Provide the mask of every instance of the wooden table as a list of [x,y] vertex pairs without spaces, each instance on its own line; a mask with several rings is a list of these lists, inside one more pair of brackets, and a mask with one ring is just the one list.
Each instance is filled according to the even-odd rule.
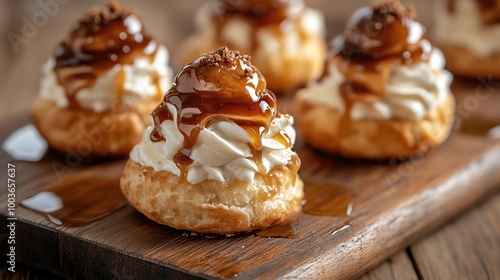
[[[464,213],[431,235],[395,255],[365,275],[360,279],[500,279],[500,201],[500,195],[497,191],[485,201]],[[33,1],[24,0],[10,2],[4,1],[0,2],[0,48],[0,123],[5,120],[26,114],[38,89],[41,76],[41,66],[51,54],[55,45],[67,32],[70,24],[78,15],[103,1],[66,1],[70,3],[59,5],[59,11],[49,18],[47,24],[38,28],[25,44],[21,44],[19,51],[15,52],[7,37],[10,32],[22,35],[23,17],[31,19],[34,14],[42,9]],[[168,47],[175,61],[177,43],[193,29],[189,16],[204,0],[184,1],[175,8],[172,1],[150,0],[146,2],[124,1],[124,3],[134,6],[143,18],[148,29],[157,39]],[[344,21],[356,8],[369,1],[346,1],[338,5],[326,0],[310,0],[309,5],[322,9],[327,14],[329,39],[341,29]],[[37,271],[24,266],[15,274],[8,272],[3,266],[0,279],[53,279],[57,277],[49,272]],[[424,23],[430,24],[431,15],[427,13],[430,9],[431,1],[418,1],[417,7]],[[479,105],[500,107],[500,103]],[[494,93],[500,95],[500,91]]]

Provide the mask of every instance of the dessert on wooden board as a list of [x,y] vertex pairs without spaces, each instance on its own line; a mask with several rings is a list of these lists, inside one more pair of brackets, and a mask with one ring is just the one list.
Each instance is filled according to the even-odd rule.
[[126,156],[141,139],[145,127],[150,124],[149,114],[161,100],[172,80],[172,71],[168,65],[169,55],[167,49],[149,36],[146,32],[142,22],[132,10],[113,2],[105,6],[95,8],[82,16],[73,25],[69,33],[56,48],[52,58],[44,65],[40,92],[33,105],[32,112],[33,123],[52,148],[64,153],[75,150],[81,157],[97,157]]
[[131,153],[120,182],[121,189],[131,205],[152,220],[175,228],[198,232],[226,234],[261,229],[286,221],[300,211],[303,194],[303,184],[297,173],[301,163],[296,153],[292,150],[295,139],[292,116],[278,113],[275,95],[267,89],[264,77],[250,62],[250,57],[224,47],[217,51],[202,56],[182,69],[175,78],[163,101],[151,114],[154,124],[146,129],[143,140],[135,146]]
[[[469,153],[466,160],[460,161],[460,165],[450,165],[449,173],[444,174],[424,171],[419,167],[414,174],[392,186],[392,181],[386,184],[376,179],[385,176],[384,171],[392,173],[393,168],[397,167],[382,164],[375,167],[360,165],[350,162],[318,156],[307,148],[301,146],[299,153],[307,163],[307,168],[301,174],[306,179],[320,180],[327,178],[332,182],[352,188],[357,194],[361,194],[363,198],[370,197],[372,193],[383,193],[389,188],[389,196],[380,196],[375,200],[367,200],[374,205],[378,206],[389,204],[386,208],[381,207],[375,211],[371,208],[365,208],[363,204],[356,201],[354,215],[340,219],[310,219],[309,215],[304,214],[300,215],[300,229],[305,231],[299,232],[297,240],[269,240],[246,235],[230,240],[208,240],[184,237],[185,233],[168,230],[168,228],[146,223],[143,217],[129,208],[123,209],[118,213],[90,227],[79,229],[68,229],[64,227],[52,227],[36,218],[29,217],[25,220],[35,226],[33,232],[39,229],[70,235],[64,241],[70,245],[84,244],[93,250],[97,249],[100,255],[107,256],[109,252],[121,252],[118,258],[125,257],[136,258],[135,262],[126,262],[133,266],[138,260],[141,265],[134,273],[140,275],[140,270],[144,270],[143,259],[160,268],[177,269],[205,277],[222,277],[222,275],[238,275],[243,278],[258,275],[254,272],[262,267],[263,275],[288,275],[292,272],[298,271],[304,266],[296,264],[295,259],[300,255],[301,247],[310,249],[306,255],[313,256],[307,260],[307,264],[314,266],[316,271],[326,271],[323,275],[330,275],[331,271],[326,267],[332,264],[323,261],[318,266],[318,259],[325,260],[331,260],[332,256],[337,256],[337,252],[344,253],[339,255],[344,261],[343,267],[349,267],[355,263],[355,268],[350,268],[351,273],[357,268],[360,274],[360,267],[365,270],[390,255],[398,248],[404,248],[417,237],[436,228],[445,218],[440,214],[438,219],[433,215],[431,220],[420,217],[410,220],[416,215],[409,215],[406,225],[397,224],[403,219],[392,219],[395,215],[370,216],[378,218],[363,218],[364,214],[357,209],[369,209],[377,215],[381,213],[412,213],[412,208],[420,208],[425,209],[427,205],[438,205],[447,210],[445,215],[446,220],[460,208],[451,208],[450,205],[460,205],[463,209],[464,203],[454,203],[464,196],[451,196],[447,193],[466,193],[460,191],[460,185],[465,186],[463,182],[463,174],[470,169],[477,170],[489,170],[484,165],[479,168],[473,166],[478,159],[485,159],[483,152],[487,150],[491,143],[486,141],[470,142],[462,135],[455,135],[453,140],[449,144],[427,160],[423,166],[425,170],[431,170],[441,162],[446,162],[446,159],[453,158],[453,151],[460,150],[464,146],[470,147],[464,150],[472,150],[474,146],[484,145],[484,149],[473,150],[478,152]],[[390,240],[399,240],[390,246],[391,250],[372,250],[371,256],[365,254],[371,250],[365,248],[367,239],[365,233],[372,229],[383,230],[375,234],[374,249],[380,249],[379,242],[384,236],[409,237],[414,238],[393,238]],[[284,268],[281,267],[282,260],[278,258],[267,260],[267,262],[281,265],[277,270],[266,268],[266,261],[260,262],[259,256],[266,253],[266,247],[275,250],[284,248],[273,256],[282,256],[290,265]],[[178,256],[184,256],[183,252],[189,251],[196,255],[197,250],[201,252],[209,250],[212,255],[219,255],[225,258],[208,258],[194,266],[189,257],[179,259]],[[439,193],[438,199],[429,201],[429,197],[416,195],[415,198],[407,199],[411,196],[399,191],[413,189],[414,193],[420,194]],[[43,187],[32,186],[31,189],[24,188],[23,196]],[[257,242],[265,249],[255,250],[249,253],[248,248],[254,249]],[[322,248],[334,254],[313,254]],[[345,244],[357,244],[348,251],[344,252]],[[83,247],[63,246],[78,251]],[[436,188],[436,182],[440,182],[441,186],[449,186],[444,188]],[[352,261],[359,256],[366,257],[361,261]],[[124,162],[119,161],[116,166],[123,167]],[[420,227],[413,227],[414,222],[420,223]],[[366,178],[362,181],[352,181],[357,178]],[[415,188],[407,188],[412,181]],[[316,247],[309,247],[307,243],[316,244]],[[343,276],[346,269],[336,274]],[[475,192],[470,192],[469,197],[474,197]],[[365,250],[359,250],[359,242]],[[468,174],[466,178],[471,178],[475,175]],[[214,245],[219,245],[218,250],[214,250]],[[236,259],[240,260],[236,264],[231,261]],[[106,267],[106,271],[116,271]],[[102,231],[101,236],[94,234]],[[123,240],[132,240],[132,242],[123,242]],[[342,258],[350,255],[354,258]],[[126,235],[131,232],[131,239]],[[248,250],[239,251],[240,247]],[[160,251],[149,249],[160,248]],[[159,269],[153,269],[157,274]],[[323,224],[330,225],[322,228]],[[342,228],[336,229],[339,224]],[[233,273],[222,274],[229,271]],[[148,265],[145,270],[150,270]],[[44,181],[46,177],[39,179]],[[382,220],[389,223],[381,223]],[[479,182],[478,186],[484,185]],[[420,188],[421,184],[426,187]],[[103,169],[100,164],[98,168]]]
[[442,52],[431,44],[427,38],[426,30],[416,19],[415,12],[412,5],[405,6],[397,0],[376,1],[372,6],[364,7],[355,12],[347,24],[343,33],[332,41],[332,48],[327,56],[323,76],[299,91],[296,97],[296,121],[302,132],[302,136],[316,149],[348,157],[373,159],[404,158],[421,154],[437,146],[446,140],[452,127],[455,104],[450,89],[452,75],[443,68],[445,63]]
[[434,38],[438,46],[442,49],[447,61],[447,68],[455,74],[462,76],[473,78],[480,76],[491,77],[500,81],[500,0],[442,0],[437,2],[434,19],[435,23],[433,31]]
[[195,15],[195,21],[196,33],[189,37],[179,50],[181,54],[181,61],[183,65],[197,58],[203,53],[215,50],[224,45],[228,47],[250,55],[253,63],[262,73],[266,79],[269,89],[278,94],[284,93],[305,85],[309,80],[318,76],[321,72],[326,45],[324,39],[325,29],[323,16],[319,11],[306,7],[302,0],[284,0],[280,1],[258,0],[216,0],[205,4]]

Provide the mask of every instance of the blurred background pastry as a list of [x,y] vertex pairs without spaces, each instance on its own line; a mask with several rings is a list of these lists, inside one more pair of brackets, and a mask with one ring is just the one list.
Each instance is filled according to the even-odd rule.
[[215,50],[224,45],[250,55],[254,64],[261,70],[267,81],[269,89],[277,93],[283,93],[297,88],[306,84],[310,79],[319,75],[321,71],[324,53],[326,48],[324,40],[325,33],[323,16],[319,11],[306,7],[302,0],[283,0],[279,1],[263,0],[217,0],[204,4],[194,16],[196,30],[194,35],[187,39],[180,49],[182,64],[188,63],[203,53]]
[[453,76],[443,69],[445,62],[443,54],[428,41],[424,26],[415,20],[415,12],[412,5],[403,6],[399,1],[386,0],[374,3],[371,7],[363,7],[355,13],[348,22],[343,33],[332,42],[332,48],[327,58],[323,77],[297,93],[297,122],[308,142],[317,149],[349,157],[376,159],[384,159],[394,157],[404,158],[427,151],[443,142],[449,135],[452,124],[455,104],[449,88]]
[[447,62],[447,68],[455,74],[467,77],[476,78],[479,76],[491,77],[500,80],[500,0],[440,0],[436,8],[434,34],[436,42],[443,51]]
[[168,65],[169,54],[167,50],[147,34],[140,19],[132,11],[113,2],[108,5],[93,9],[79,18],[73,25],[68,35],[55,49],[53,56],[45,65],[43,69],[44,73],[39,94],[33,105],[32,112],[33,122],[52,148],[64,153],[75,151],[84,157],[126,156],[135,144],[140,141],[145,127],[150,124],[149,115],[161,99],[170,85],[172,72]]
[[121,189],[131,205],[154,221],[176,228],[199,232],[223,234],[261,229],[285,221],[300,211],[303,194],[303,184],[297,174],[300,164],[297,154],[292,149],[295,139],[292,116],[278,113],[274,94],[266,89],[266,82],[261,74],[250,62],[249,57],[222,47],[217,51],[201,57],[188,65],[176,76],[172,87],[165,96],[164,100],[151,115],[155,123],[146,130],[143,140],[132,151],[121,179]]

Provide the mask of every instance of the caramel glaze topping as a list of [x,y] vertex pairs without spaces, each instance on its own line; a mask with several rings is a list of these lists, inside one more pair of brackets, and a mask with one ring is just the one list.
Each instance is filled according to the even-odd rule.
[[[282,34],[284,25],[298,26],[299,15],[304,10],[304,4],[302,0],[217,0],[216,3],[214,13],[212,16],[213,21],[217,27],[217,41],[222,43],[221,36],[222,30],[225,25],[231,22],[232,19],[237,18],[244,21],[252,27],[252,50],[256,49],[255,34],[259,27],[264,26],[271,29],[278,35]],[[302,36],[306,36],[305,32],[299,28],[298,30],[303,32]]]
[[[177,108],[177,125],[184,138],[184,147],[174,159],[181,170],[185,171],[186,167],[192,162],[189,156],[201,130],[216,121],[230,121],[234,122],[247,131],[251,138],[251,144],[255,156],[262,147],[261,139],[263,134],[268,131],[273,119],[278,116],[275,94],[266,89],[266,81],[262,75],[250,62],[250,57],[230,50],[226,47],[222,47],[217,51],[203,56],[183,68],[176,76],[172,86],[165,96],[163,101],[153,112],[154,128],[150,136],[151,141],[155,142],[164,141],[165,139],[160,130],[161,123],[166,120],[174,120],[174,117],[168,109],[166,104],[171,104]],[[282,133],[275,138],[287,147],[292,146],[288,135]]]
[[[157,44],[145,33],[142,23],[136,15],[130,10],[112,2],[106,6],[94,9],[81,17],[73,26],[68,37],[57,46],[54,53],[56,64],[54,68],[59,84],[64,87],[70,106],[79,107],[75,97],[78,91],[84,88],[90,87],[94,84],[98,77],[117,65],[132,64],[137,57],[142,56],[147,57],[153,60],[157,49]],[[120,105],[122,89],[124,73],[122,70],[117,77],[116,85],[118,93],[116,105]]]
[[[500,0],[476,0],[480,10],[482,18],[483,23],[486,25],[500,24]],[[448,0],[448,11],[451,13],[455,12],[456,0]]]
[[[345,29],[344,34],[336,38],[333,42],[333,47],[327,59],[323,77],[329,75],[329,64],[333,59],[345,78],[344,82],[341,86],[340,91],[346,103],[346,115],[348,116],[353,101],[364,101],[369,102],[384,94],[386,85],[392,68],[399,65],[411,65],[415,63],[429,60],[432,47],[426,36],[424,27],[414,20],[416,16],[412,5],[403,6],[398,0],[385,0],[359,10],[352,16]],[[416,43],[409,40],[419,29],[423,34]]]
[[297,9],[303,6],[302,0],[280,0],[276,1],[262,0],[219,0],[219,7],[222,7],[222,13],[243,15],[256,21],[260,24],[265,24],[274,23],[278,24],[289,18],[287,17],[293,16]]

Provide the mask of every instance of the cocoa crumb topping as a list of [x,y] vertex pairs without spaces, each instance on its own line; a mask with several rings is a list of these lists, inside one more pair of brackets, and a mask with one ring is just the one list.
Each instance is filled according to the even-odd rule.
[[380,0],[372,4],[372,9],[376,12],[383,14],[390,14],[394,15],[399,18],[408,17],[406,18],[416,19],[416,11],[414,5],[411,3],[404,5],[398,0]]
[[203,54],[203,55],[199,62],[200,66],[203,66],[216,65],[220,63],[232,63],[234,62],[236,58],[242,58],[247,60],[250,61],[250,56],[246,55],[242,55],[237,51],[235,51],[229,50],[227,46],[223,46],[216,51],[211,53],[205,54]]
[[117,0],[111,0],[107,5],[100,7],[96,7],[81,16],[78,20],[80,23],[89,24],[105,24],[111,21],[118,19],[123,19],[132,14],[134,14],[133,10],[127,7],[121,6]]

